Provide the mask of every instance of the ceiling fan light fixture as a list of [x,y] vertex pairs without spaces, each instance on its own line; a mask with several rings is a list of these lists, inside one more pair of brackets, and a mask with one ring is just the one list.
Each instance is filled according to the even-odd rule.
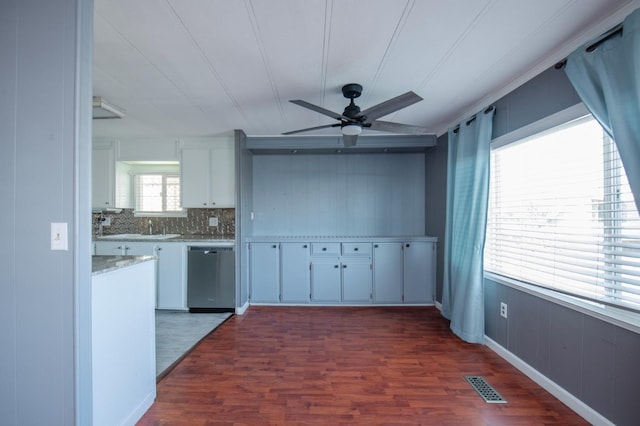
[[360,125],[351,123],[346,125],[342,126],[342,134],[345,135],[357,135],[361,134],[362,130],[362,126]]

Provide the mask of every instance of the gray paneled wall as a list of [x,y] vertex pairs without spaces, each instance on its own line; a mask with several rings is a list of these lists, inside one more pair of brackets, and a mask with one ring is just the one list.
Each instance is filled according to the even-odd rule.
[[[36,1],[4,0],[0,3],[0,145],[0,202],[2,209],[0,224],[0,369],[0,423],[4,425],[61,425],[88,424],[91,412],[90,341],[90,288],[91,270],[90,247],[90,135],[91,63],[93,3],[89,1],[67,0],[44,0]],[[50,225],[54,222],[68,223],[69,251],[50,251]]]
[[[582,313],[504,285],[485,278],[485,334],[547,377],[617,425],[636,425],[640,416],[640,407],[637,386],[640,381],[640,335],[625,329]],[[508,319],[500,318],[500,302],[508,303]]]
[[253,160],[253,207],[255,214],[253,232],[255,236],[274,235],[325,235],[360,236],[424,235],[425,219],[425,164],[424,153],[404,154],[352,154],[254,155]]

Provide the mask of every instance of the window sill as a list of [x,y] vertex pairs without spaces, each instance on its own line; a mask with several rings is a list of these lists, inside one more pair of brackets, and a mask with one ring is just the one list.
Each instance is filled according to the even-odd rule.
[[134,217],[152,217],[171,218],[173,217],[178,218],[187,218],[187,210],[180,212],[150,212],[134,211]]
[[574,310],[628,330],[640,335],[640,314],[615,307],[588,301],[529,284],[517,280],[502,276],[486,271],[484,271],[484,278],[538,297],[548,301]]

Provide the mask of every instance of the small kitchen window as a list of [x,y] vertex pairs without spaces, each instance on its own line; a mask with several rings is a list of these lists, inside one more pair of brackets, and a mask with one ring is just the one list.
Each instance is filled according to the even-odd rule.
[[186,210],[181,208],[180,203],[180,176],[176,174],[166,173],[142,173],[134,175],[134,184],[135,216],[186,217]]

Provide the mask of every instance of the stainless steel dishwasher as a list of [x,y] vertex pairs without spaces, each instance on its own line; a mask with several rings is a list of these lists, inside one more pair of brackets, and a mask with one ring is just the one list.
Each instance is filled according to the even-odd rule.
[[234,249],[230,247],[210,247],[190,246],[188,250],[187,299],[187,305],[190,312],[233,312],[235,307],[235,256]]

